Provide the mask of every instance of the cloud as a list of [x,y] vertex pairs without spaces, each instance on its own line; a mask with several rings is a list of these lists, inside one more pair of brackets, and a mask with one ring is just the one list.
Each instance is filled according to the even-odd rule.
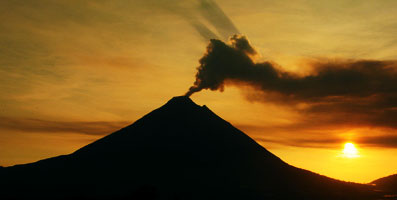
[[42,132],[55,133],[64,132],[79,133],[91,135],[104,135],[109,134],[127,125],[130,122],[122,121],[116,121],[112,122],[104,121],[95,121],[89,122],[85,121],[53,121],[37,119],[24,119],[16,118],[0,117],[0,125],[3,129],[18,130],[26,132]]
[[308,139],[282,139],[266,138],[258,137],[253,139],[259,142],[272,143],[280,144],[288,146],[300,147],[309,148],[336,148],[345,142],[346,141],[340,138],[335,138],[317,139],[312,139],[314,138]]
[[245,36],[235,35],[226,43],[216,39],[211,40],[204,55],[199,61],[200,65],[197,69],[196,79],[193,85],[185,95],[189,96],[204,89],[224,91],[225,85],[250,86],[251,90],[244,92],[250,101],[269,102],[291,107],[303,115],[303,119],[297,119],[297,126],[309,127],[334,125],[397,128],[397,61],[391,60],[387,61],[373,60],[332,60],[324,59],[309,63],[310,73],[302,75],[286,71],[280,66],[270,61],[257,62],[252,58],[257,56],[255,50],[250,44]]
[[389,134],[390,135],[373,136],[369,136],[360,138],[356,141],[360,144],[367,146],[384,147],[393,148],[397,148],[397,135],[393,135]]
[[[323,135],[319,137],[314,136],[303,138],[288,138],[266,137],[258,137],[254,138],[257,142],[274,143],[289,146],[301,147],[310,148],[337,148],[348,141],[344,138],[331,135]],[[388,135],[362,136],[358,136],[353,140],[348,142],[353,142],[361,147],[370,147],[393,148],[397,148],[397,136],[390,134]]]

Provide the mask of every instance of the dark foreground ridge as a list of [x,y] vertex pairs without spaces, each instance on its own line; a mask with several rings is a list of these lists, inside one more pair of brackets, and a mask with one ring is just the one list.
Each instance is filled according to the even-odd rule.
[[393,174],[395,175],[392,175],[378,179],[370,183],[373,184],[374,184],[378,190],[384,191],[387,194],[384,196],[390,197],[390,199],[397,199],[397,174]]
[[372,186],[339,181],[304,170],[289,165],[268,151],[242,132],[215,114],[206,107],[197,105],[188,97],[182,96],[173,98],[164,105],[143,117],[131,125],[94,142],[69,155],[60,156],[28,164],[4,168],[0,168],[0,199],[171,199],[193,199],[301,199],[379,199],[379,193],[373,191]]

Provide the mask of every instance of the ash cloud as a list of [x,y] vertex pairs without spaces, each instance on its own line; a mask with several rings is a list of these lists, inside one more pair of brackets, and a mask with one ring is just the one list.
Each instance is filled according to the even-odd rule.
[[270,102],[292,106],[302,102],[308,105],[298,110],[311,118],[319,118],[323,121],[334,118],[335,124],[341,124],[367,126],[380,126],[397,128],[397,61],[363,60],[338,60],[330,61],[326,60],[311,64],[313,71],[310,75],[303,76],[283,70],[280,66],[272,62],[256,62],[251,58],[257,54],[245,36],[235,34],[227,43],[214,39],[210,40],[206,53],[199,61],[200,65],[197,69],[196,80],[185,95],[189,96],[204,89],[223,91],[226,84],[241,86],[250,85],[254,92],[248,94],[248,98],[255,101]]

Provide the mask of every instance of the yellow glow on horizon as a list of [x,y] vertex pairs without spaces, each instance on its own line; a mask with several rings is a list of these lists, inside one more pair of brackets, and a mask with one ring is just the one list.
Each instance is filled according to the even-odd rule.
[[353,158],[360,157],[358,153],[358,151],[354,144],[350,142],[346,142],[348,143],[345,143],[343,151],[343,157],[349,158]]

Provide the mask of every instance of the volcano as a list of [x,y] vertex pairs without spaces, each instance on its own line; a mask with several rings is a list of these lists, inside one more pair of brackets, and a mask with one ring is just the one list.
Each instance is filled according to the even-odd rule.
[[164,105],[146,115],[132,124],[100,139],[70,154],[47,159],[33,163],[0,168],[0,199],[7,199],[245,199],[378,199],[378,193],[369,185],[344,182],[333,179],[291,166],[274,155],[245,134],[215,114],[205,106],[199,106],[186,96],[173,98]]

